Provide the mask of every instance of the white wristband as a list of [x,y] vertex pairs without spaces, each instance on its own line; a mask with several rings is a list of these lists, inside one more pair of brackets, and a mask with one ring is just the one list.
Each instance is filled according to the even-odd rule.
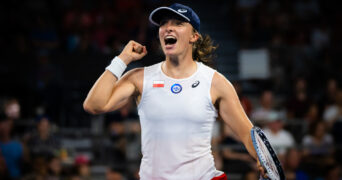
[[120,79],[121,76],[127,67],[127,65],[117,56],[112,60],[110,65],[106,67],[106,70],[108,70],[114,74],[117,78],[118,79]]

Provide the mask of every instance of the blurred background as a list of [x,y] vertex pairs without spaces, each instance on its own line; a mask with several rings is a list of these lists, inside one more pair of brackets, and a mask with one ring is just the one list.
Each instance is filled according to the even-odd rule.
[[[131,39],[146,45],[149,53],[143,60],[129,65],[128,69],[154,64],[163,60],[163,54],[159,46],[158,29],[150,24],[147,17],[152,10],[162,5],[169,5],[175,2],[170,0],[28,0],[1,1],[0,12],[1,31],[0,36],[0,105],[1,109],[0,132],[0,179],[22,180],[80,180],[97,179],[120,180],[137,180],[141,156],[140,145],[140,127],[135,102],[130,103],[118,111],[96,116],[87,114],[81,106],[92,85],[104,70],[114,56],[119,54],[126,43]],[[342,12],[339,5],[334,1],[318,0],[206,0],[188,1],[181,0],[176,1],[192,7],[201,18],[201,33],[210,35],[218,47],[216,52],[215,67],[233,83],[247,114],[253,123],[260,126],[264,129],[279,155],[288,179],[341,180],[342,106],[341,74],[342,68],[341,54],[342,48]],[[228,127],[218,120],[213,131],[212,149],[217,168],[226,172],[229,179],[257,179],[255,163]]]

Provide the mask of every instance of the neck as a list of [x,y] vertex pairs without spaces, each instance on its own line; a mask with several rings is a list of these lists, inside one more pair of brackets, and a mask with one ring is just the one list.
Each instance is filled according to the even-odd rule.
[[191,54],[190,56],[178,57],[166,57],[166,59],[165,63],[162,64],[162,69],[165,74],[173,78],[179,79],[182,78],[186,78],[190,76],[194,73],[195,73],[197,69],[197,65],[195,61],[193,60]]

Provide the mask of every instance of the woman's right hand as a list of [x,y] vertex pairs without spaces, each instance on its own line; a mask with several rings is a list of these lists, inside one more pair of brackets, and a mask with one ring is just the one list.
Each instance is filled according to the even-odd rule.
[[122,51],[120,55],[118,57],[127,65],[133,61],[135,61],[139,60],[144,57],[147,53],[146,47],[132,40],[128,42],[128,43]]

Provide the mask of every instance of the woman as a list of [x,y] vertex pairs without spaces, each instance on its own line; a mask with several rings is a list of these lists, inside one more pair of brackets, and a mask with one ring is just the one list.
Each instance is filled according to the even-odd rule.
[[317,122],[312,123],[309,130],[310,134],[305,135],[303,138],[302,143],[304,149],[304,153],[305,155],[314,156],[319,156],[319,157],[323,156],[328,157],[332,155],[334,147],[333,148],[334,143],[333,138],[327,131],[326,125],[325,122],[321,121],[317,121]]
[[251,141],[250,132],[252,126],[243,109],[232,85],[225,77],[199,61],[207,62],[213,49],[210,39],[202,37],[199,33],[200,21],[196,13],[189,7],[177,3],[167,7],[161,7],[154,10],[150,15],[150,21],[159,27],[159,38],[165,56],[165,60],[149,67],[133,69],[121,77],[122,73],[130,62],[139,60],[147,54],[146,47],[134,41],[129,42],[119,56],[114,58],[112,62],[91,89],[84,103],[84,109],[89,112],[95,114],[113,111],[126,104],[131,96],[136,96],[142,131],[142,150],[143,156],[139,173],[142,180],[147,179],[192,179],[196,180],[221,179],[226,179],[225,174],[215,169],[210,143],[212,127],[218,113],[222,118],[233,130],[244,144],[251,155],[256,159],[256,154]]
[[319,177],[324,175],[320,170],[325,168],[334,163],[337,162],[334,156],[334,141],[331,135],[327,132],[326,123],[322,121],[318,121],[311,124],[309,128],[309,134],[305,135],[302,140],[303,152],[304,157],[303,160],[305,167],[308,167],[307,172],[310,172],[310,175]]

